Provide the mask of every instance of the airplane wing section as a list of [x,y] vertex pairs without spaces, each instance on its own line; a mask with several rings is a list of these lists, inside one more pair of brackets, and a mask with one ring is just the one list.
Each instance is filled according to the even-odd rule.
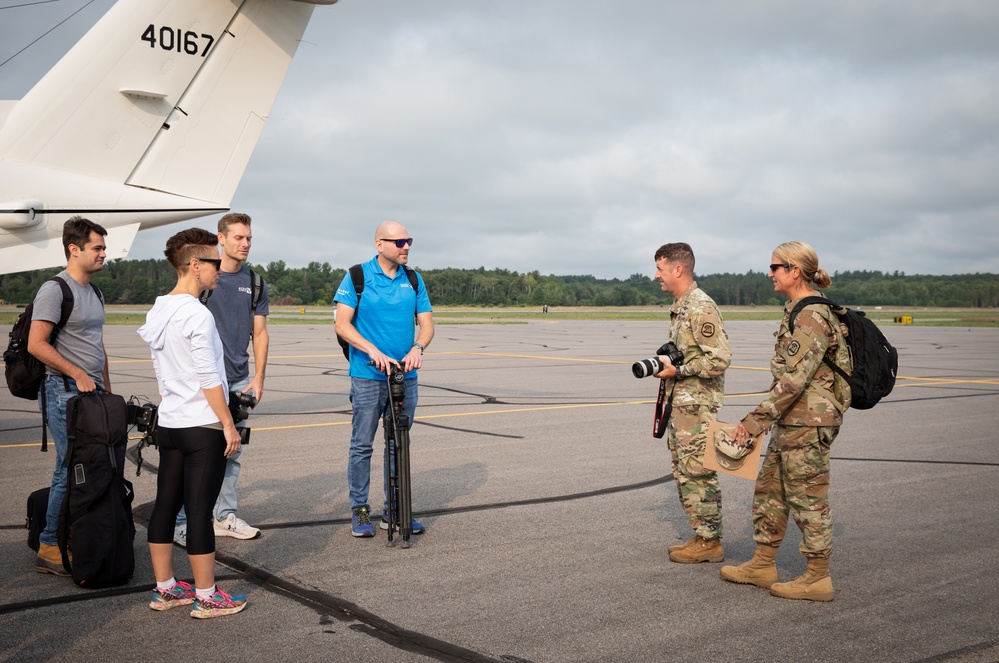
[[315,6],[291,0],[246,0],[220,37],[203,65],[168,117],[127,183],[132,185],[227,205],[233,196]]

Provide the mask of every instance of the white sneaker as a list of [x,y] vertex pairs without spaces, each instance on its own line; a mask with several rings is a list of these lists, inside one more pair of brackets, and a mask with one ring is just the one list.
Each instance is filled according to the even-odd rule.
[[230,513],[225,519],[219,520],[213,518],[214,532],[217,537],[230,537],[238,539],[254,539],[260,535],[260,530],[247,524],[244,520],[236,517],[234,513]]
[[182,547],[186,547],[186,541],[187,527],[185,523],[176,524],[173,539],[174,543]]

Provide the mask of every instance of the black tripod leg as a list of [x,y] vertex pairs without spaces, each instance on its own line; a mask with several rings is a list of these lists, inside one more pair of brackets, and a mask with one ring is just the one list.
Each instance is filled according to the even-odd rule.
[[389,414],[383,418],[383,426],[385,438],[384,453],[384,472],[385,480],[384,485],[387,491],[385,498],[387,503],[386,514],[388,521],[388,543],[393,546],[394,532],[398,524],[398,472],[393,461],[395,440],[396,436],[392,419]]
[[408,548],[413,529],[412,524],[411,484],[410,467],[410,453],[409,422],[405,415],[399,415],[399,429],[396,436],[396,468],[399,480],[398,487],[399,519],[401,524],[400,533],[403,540],[402,547]]

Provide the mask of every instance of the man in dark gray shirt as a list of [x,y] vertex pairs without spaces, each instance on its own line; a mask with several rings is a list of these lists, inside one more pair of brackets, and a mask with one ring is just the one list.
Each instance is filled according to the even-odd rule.
[[67,268],[57,276],[65,281],[73,294],[74,306],[66,323],[51,344],[50,336],[61,316],[63,290],[59,284],[50,280],[42,285],[34,299],[28,351],[47,366],[47,374],[42,386],[45,397],[45,416],[56,450],[56,463],[51,482],[45,529],[39,534],[40,545],[35,565],[36,572],[67,576],[57,544],[57,532],[60,508],[67,491],[67,475],[63,468],[67,452],[66,403],[79,393],[111,392],[107,358],[103,342],[104,304],[90,283],[92,275],[102,269],[106,254],[104,238],[108,233],[102,226],[77,216],[70,219],[64,224],[62,241],[67,259]]
[[[259,404],[262,396],[269,342],[266,324],[269,308],[267,284],[259,279],[260,294],[256,297],[253,274],[245,264],[252,241],[251,219],[247,214],[231,213],[220,218],[218,229],[222,263],[217,286],[205,304],[213,314],[224,351],[226,374],[229,392],[252,393]],[[260,536],[260,530],[236,515],[237,507],[236,483],[241,469],[242,448],[227,460],[225,476],[213,513],[215,535],[240,539],[252,539]],[[182,508],[178,516],[174,537],[176,543],[186,546],[186,514]],[[250,375],[248,350],[252,346],[254,374]],[[247,419],[237,422],[238,429],[245,427]]]

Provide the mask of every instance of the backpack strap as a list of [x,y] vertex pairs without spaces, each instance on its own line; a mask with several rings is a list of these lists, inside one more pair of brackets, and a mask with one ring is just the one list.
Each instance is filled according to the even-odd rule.
[[[62,299],[60,317],[58,322],[53,329],[49,339],[49,344],[55,347],[55,342],[60,331],[67,323],[75,304],[74,296],[67,282],[62,278],[58,276],[54,276],[51,280],[58,283],[62,291]],[[103,299],[98,289],[97,291],[103,306]]]
[[418,280],[416,272],[405,265],[402,265],[403,268],[412,287],[414,291],[418,294]]
[[349,271],[351,278],[358,300],[357,304],[359,306],[362,293],[364,289],[364,280],[363,269],[360,264],[356,264],[350,267]]
[[250,268],[251,296],[250,321],[250,339],[252,342],[254,335],[254,329],[256,312],[262,292],[263,284],[262,277]]
[[841,308],[830,300],[820,296],[809,296],[803,298],[796,303],[789,315],[789,329],[792,334],[794,333],[794,322],[796,317],[801,310],[807,306],[817,304],[823,304],[833,308]]
[[[789,317],[789,329],[792,334],[794,333],[794,321],[798,313],[808,305],[823,304],[827,306],[838,316],[835,309],[846,310],[841,307],[830,300],[826,298],[818,296],[809,296],[801,299],[793,308]],[[823,361],[843,379],[848,380],[850,376],[840,366],[830,359],[828,353],[823,356]]]
[[[48,342],[54,348],[60,331],[67,323],[75,304],[74,297],[69,285],[64,279],[57,275],[48,280],[58,283],[62,292],[62,300],[60,312],[60,318],[50,334]],[[42,420],[42,436],[41,451],[46,453],[48,449],[47,430],[47,402],[46,389],[43,383],[40,393]],[[91,283],[101,300],[103,306],[103,298],[99,290]]]

